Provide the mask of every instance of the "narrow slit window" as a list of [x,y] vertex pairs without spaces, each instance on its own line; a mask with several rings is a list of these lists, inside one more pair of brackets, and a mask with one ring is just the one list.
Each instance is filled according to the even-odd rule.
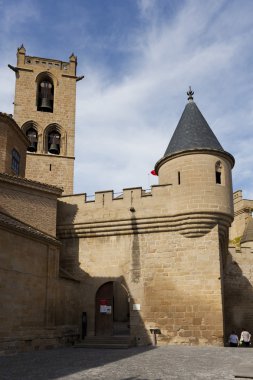
[[12,151],[12,162],[11,167],[12,169],[16,175],[19,175],[20,161],[20,156],[18,152],[14,149]]
[[216,171],[216,182],[217,184],[221,184],[221,172]]
[[182,184],[181,183],[181,176],[179,171],[178,173],[178,185]]
[[222,165],[220,161],[218,161],[215,166],[215,170],[216,184],[221,184],[222,182]]

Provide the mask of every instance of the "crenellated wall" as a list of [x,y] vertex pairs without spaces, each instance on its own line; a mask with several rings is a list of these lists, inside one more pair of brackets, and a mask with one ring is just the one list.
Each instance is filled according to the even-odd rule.
[[[88,336],[96,335],[95,324],[95,299],[98,288],[106,281],[123,278],[125,286],[129,289],[130,299],[130,325],[131,335],[135,337],[138,344],[149,344],[150,328],[156,327],[160,329],[159,344],[177,343],[192,344],[216,344],[221,345],[223,341],[223,326],[220,273],[219,236],[218,226],[213,227],[208,233],[201,237],[195,238],[187,238],[180,233],[180,229],[172,231],[164,230],[156,231],[152,226],[144,231],[139,231],[139,225],[134,225],[135,219],[133,214],[132,219],[133,223],[132,230],[125,234],[116,231],[105,236],[85,235],[73,230],[71,236],[66,230],[58,232],[63,244],[61,262],[66,270],[81,279],[82,287],[79,315],[82,310],[88,311]],[[133,309],[133,304],[139,304],[141,309],[137,312]]]
[[[182,198],[186,198],[185,191],[185,186],[180,186],[168,184],[152,186],[151,191],[144,191],[141,187],[124,189],[121,195],[114,196],[113,191],[95,192],[95,200],[87,200],[86,194],[61,197],[58,202],[58,217],[57,226],[58,234],[66,236],[73,233],[79,236],[102,236],[110,234],[123,234],[132,233],[134,228],[138,228],[138,233],[166,231],[179,231],[183,234],[189,236],[201,236],[205,234],[217,224],[223,229],[228,227],[232,220],[230,201],[226,199],[226,202],[215,204],[210,201],[210,197],[205,197],[206,201],[201,200],[199,204],[193,203],[191,208],[189,207],[183,208],[184,204]],[[216,192],[222,194],[226,191],[221,186],[217,186]],[[189,189],[189,197],[193,198]]]
[[[135,336],[138,344],[147,344],[150,340],[150,328],[157,327],[161,330],[159,344],[175,343],[196,344],[223,344],[223,319],[220,250],[219,241],[222,236],[226,240],[230,223],[232,219],[230,206],[218,203],[216,208],[201,201],[198,206],[184,209],[178,200],[183,196],[187,197],[185,185],[182,190],[175,184],[154,185],[148,193],[139,187],[126,189],[119,195],[114,195],[113,191],[95,192],[95,200],[88,200],[85,194],[61,197],[58,201],[57,235],[63,243],[60,258],[61,265],[71,274],[81,278],[82,296],[79,310],[88,310],[88,335],[95,335],[95,297],[102,280],[112,281],[116,278],[123,278],[131,296],[130,305],[139,304],[141,309],[138,313],[131,308],[130,315],[131,335]],[[222,192],[223,188],[218,188],[217,192]]]

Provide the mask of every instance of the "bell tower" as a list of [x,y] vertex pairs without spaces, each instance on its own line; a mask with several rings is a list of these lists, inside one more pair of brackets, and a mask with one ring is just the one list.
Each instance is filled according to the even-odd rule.
[[73,193],[74,154],[75,122],[76,86],[77,81],[84,77],[76,77],[77,57],[72,53],[68,62],[51,59],[30,56],[26,55],[26,50],[22,44],[17,51],[17,67],[9,66],[16,73],[16,82],[14,108],[14,118],[28,138],[30,142],[27,152],[26,178],[42,182],[64,188],[64,194],[69,194]]

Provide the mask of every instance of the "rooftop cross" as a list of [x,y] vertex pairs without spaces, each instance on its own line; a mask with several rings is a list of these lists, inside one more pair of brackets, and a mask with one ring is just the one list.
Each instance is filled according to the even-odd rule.
[[189,86],[189,91],[187,92],[188,98],[189,103],[190,101],[194,101],[193,100],[194,91],[191,90],[191,86]]

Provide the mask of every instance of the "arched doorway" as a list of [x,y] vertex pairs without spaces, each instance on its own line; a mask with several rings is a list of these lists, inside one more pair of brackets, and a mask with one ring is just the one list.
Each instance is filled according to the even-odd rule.
[[96,294],[95,311],[95,328],[97,336],[111,336],[128,335],[130,334],[129,321],[129,298],[126,290],[119,282],[115,281],[111,281],[102,285],[98,290]]

